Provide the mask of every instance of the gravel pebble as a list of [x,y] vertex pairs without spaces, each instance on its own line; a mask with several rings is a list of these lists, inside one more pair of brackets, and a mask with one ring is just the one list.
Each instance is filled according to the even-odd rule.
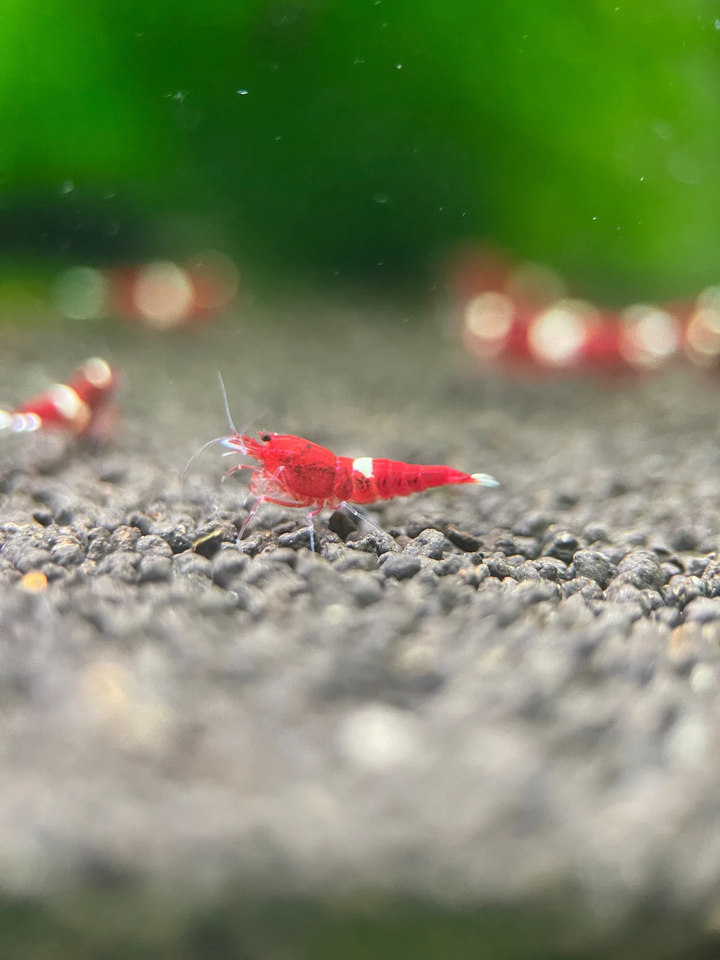
[[339,571],[354,570],[361,570],[368,571],[378,569],[378,557],[373,553],[369,553],[358,551],[348,551],[336,562],[336,567]]
[[221,587],[227,587],[229,583],[237,579],[247,567],[249,562],[248,556],[231,547],[219,551],[212,560],[212,580]]
[[597,551],[589,550],[578,550],[573,557],[573,565],[575,573],[579,576],[593,580],[603,589],[607,586],[608,582],[615,574],[617,570],[603,554]]
[[500,580],[504,579],[511,576],[512,569],[503,553],[497,552],[485,558],[485,564],[490,576],[495,577]]
[[357,540],[348,540],[346,546],[350,549],[373,553],[379,556],[398,549],[396,542],[389,534],[381,530],[377,530],[368,534]]
[[716,576],[706,580],[703,577],[703,581],[705,584],[705,596],[712,598],[720,596],[720,577]]
[[125,525],[121,525],[114,530],[110,537],[109,545],[111,550],[120,550],[135,551],[137,543],[142,535],[140,530],[134,527]]
[[532,512],[527,514],[513,526],[513,533],[523,536],[536,538],[542,536],[553,521],[550,515],[540,512]]
[[602,600],[604,596],[603,591],[599,584],[596,580],[581,576],[576,577],[562,584],[563,597],[568,598],[578,593],[583,599],[597,601]]
[[680,527],[673,535],[671,539],[671,546],[676,550],[681,552],[693,550],[697,545],[697,538],[694,531],[687,527]]
[[419,555],[438,560],[442,559],[444,551],[448,544],[445,537],[441,532],[431,529],[427,529],[422,531],[410,542],[406,548],[407,555]]
[[96,571],[97,576],[108,576],[127,583],[135,583],[139,580],[138,569],[142,556],[138,553],[124,552],[116,552],[108,555],[98,563]]
[[482,563],[468,568],[463,568],[457,573],[462,581],[472,587],[477,587],[490,576],[490,571],[486,564]]
[[609,544],[607,545],[603,545],[599,551],[607,558],[609,562],[615,566],[618,566],[630,551],[626,546],[622,546]]
[[462,558],[456,555],[451,555],[437,562],[436,569],[438,576],[444,577],[457,574],[463,566],[464,562]]
[[[310,549],[311,541],[311,536],[309,527],[305,525],[289,533],[282,534],[278,539],[278,546],[296,551],[302,548]],[[319,545],[319,538],[317,532],[315,534],[316,550]]]
[[173,565],[171,557],[160,554],[153,553],[143,554],[139,566],[139,582],[143,583],[152,582],[164,582],[170,579],[172,575]]
[[385,577],[392,578],[399,581],[409,579],[415,576],[421,570],[421,561],[419,557],[410,555],[402,554],[404,555],[387,555],[380,568]]
[[356,603],[362,607],[368,606],[378,602],[382,599],[383,591],[381,584],[376,577],[370,574],[353,572],[346,577],[344,581],[350,594]]
[[571,575],[565,562],[557,558],[545,557],[541,557],[534,561],[534,565],[541,578],[556,581],[563,581],[569,579]]
[[699,596],[687,602],[684,608],[684,616],[687,621],[693,621],[702,623],[720,620],[720,598],[709,599],[704,597]]
[[172,561],[175,574],[179,576],[186,576],[197,574],[213,580],[213,567],[210,560],[200,555],[190,552],[177,554]]
[[420,533],[427,529],[438,529],[438,521],[431,517],[422,516],[415,514],[411,514],[406,521],[405,528],[407,535],[412,539],[416,538]]
[[68,566],[79,565],[85,558],[85,553],[80,544],[74,541],[67,541],[56,544],[50,552],[53,563],[63,566]]
[[165,532],[160,534],[166,541],[174,554],[179,554],[191,549],[192,545],[194,532],[191,526],[185,522],[181,522]]
[[68,571],[65,567],[53,562],[43,564],[41,571],[46,577],[48,582],[53,582],[64,579],[68,577]]
[[511,574],[512,578],[518,581],[539,580],[543,579],[540,574],[535,565],[532,561],[526,560],[513,568]]
[[342,510],[335,510],[328,520],[328,529],[339,536],[341,540],[345,541],[350,535],[357,532],[358,527],[358,523],[355,517]]
[[[22,550],[14,561],[15,568],[23,574],[33,570],[38,570],[51,561],[52,557],[50,551],[30,546],[26,546]],[[10,552],[5,548],[4,553],[6,554]]]
[[554,533],[547,543],[543,551],[545,556],[562,560],[567,563],[571,562],[575,552],[577,551],[579,545],[575,535],[567,531],[559,531]]
[[101,527],[97,527],[90,530],[88,536],[88,545],[87,556],[89,560],[98,561],[109,554],[112,550],[109,532]]
[[465,531],[458,529],[449,524],[445,531],[446,538],[455,546],[465,552],[473,553],[477,551],[481,544],[480,539]]
[[296,551],[292,549],[284,547],[279,547],[272,550],[267,550],[263,552],[262,557],[272,563],[277,563],[287,565],[293,569],[297,568],[298,556]]
[[137,541],[134,548],[139,552],[145,554],[152,554],[157,556],[172,557],[172,551],[168,544],[162,537],[155,535],[142,535]]
[[49,525],[53,522],[53,515],[51,510],[42,507],[32,511],[32,518],[42,525],[47,527]]
[[210,559],[218,552],[223,542],[234,542],[237,538],[237,529],[231,524],[227,522],[223,524],[206,524],[195,531],[192,547],[193,551],[206,558]]
[[621,560],[618,566],[618,576],[625,582],[639,589],[649,588],[659,590],[663,586],[664,576],[657,558],[654,553],[646,551],[630,553]]
[[704,595],[706,590],[706,582],[697,577],[690,577],[678,574],[672,577],[664,587],[662,591],[666,604],[673,605],[682,608],[696,598]]
[[514,599],[518,600],[523,606],[528,606],[546,601],[558,601],[562,595],[559,586],[555,583],[537,580],[537,582],[527,581],[518,584],[512,595]]
[[605,598],[615,603],[637,603],[642,604],[642,591],[636,586],[631,583],[618,579],[611,582],[604,592]]
[[602,523],[592,522],[586,525],[583,531],[584,538],[590,543],[601,542],[610,542],[609,535],[607,529]]
[[517,553],[529,559],[534,560],[539,556],[541,548],[540,541],[536,538],[520,536],[514,536],[514,543]]
[[704,574],[710,562],[711,557],[690,557],[687,563],[685,571],[689,576],[696,576],[705,579]]

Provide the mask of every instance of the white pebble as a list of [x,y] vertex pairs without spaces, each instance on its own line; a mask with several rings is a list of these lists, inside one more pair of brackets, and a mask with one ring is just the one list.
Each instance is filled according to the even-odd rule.
[[411,715],[392,707],[381,704],[370,704],[354,709],[340,721],[337,733],[337,740],[341,751],[349,762],[369,772],[383,772],[414,760],[420,752],[421,746],[417,721]]
[[690,675],[689,681],[691,689],[698,694],[702,694],[709,693],[715,690],[717,686],[717,680],[714,670],[706,664],[697,664],[693,669]]

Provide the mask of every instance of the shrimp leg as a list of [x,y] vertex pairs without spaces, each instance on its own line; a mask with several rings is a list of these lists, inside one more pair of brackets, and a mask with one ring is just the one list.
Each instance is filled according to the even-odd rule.
[[307,515],[307,519],[310,537],[310,548],[312,553],[315,553],[314,519],[319,515],[323,508],[324,503],[320,503],[312,510]]
[[346,509],[357,518],[371,525],[373,528],[382,532],[382,528],[365,513],[357,509],[346,501],[343,501],[340,506]]

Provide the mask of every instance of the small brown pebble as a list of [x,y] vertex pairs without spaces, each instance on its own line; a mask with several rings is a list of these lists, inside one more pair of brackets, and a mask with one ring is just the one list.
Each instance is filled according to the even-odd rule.
[[25,574],[20,581],[21,588],[27,592],[33,594],[42,593],[47,589],[48,581],[47,576],[43,573],[39,571],[32,571]]
[[454,545],[463,551],[471,553],[476,551],[480,548],[481,542],[478,538],[469,533],[458,529],[451,525],[446,528],[445,535],[448,540]]
[[125,525],[118,526],[110,537],[110,545],[111,549],[119,551],[135,551],[135,546],[142,534],[138,528]]

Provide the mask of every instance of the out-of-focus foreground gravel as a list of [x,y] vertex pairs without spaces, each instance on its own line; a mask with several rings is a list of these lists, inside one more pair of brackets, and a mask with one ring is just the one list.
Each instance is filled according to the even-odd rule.
[[[472,373],[434,328],[337,315],[309,327],[303,318],[241,319],[198,335],[162,338],[126,332],[1,334],[0,402],[10,405],[99,352],[123,370],[124,433],[97,455],[47,434],[3,439],[0,456],[0,880],[20,957],[17,911],[34,903],[59,943],[73,943],[72,956],[112,956],[116,941],[161,957],[205,957],[206,940],[188,938],[199,916],[255,910],[253,923],[212,947],[217,957],[416,956],[491,956],[711,956],[720,914],[720,509],[719,386],[681,373],[642,384],[509,384]],[[303,514],[265,505],[240,543],[247,479],[219,480],[233,462],[208,449],[181,488],[179,474],[199,444],[226,431],[216,376],[221,369],[239,427],[297,433],[347,454],[449,464],[497,476],[500,489],[448,488],[368,510],[380,530],[324,514],[316,526],[320,555],[309,554]],[[256,918],[273,902],[331,911],[334,934],[304,941]],[[444,918],[440,941],[411,939],[430,915]],[[39,595],[25,591],[20,578],[31,570],[44,570],[50,585]],[[387,933],[372,943],[375,915]],[[355,916],[346,937],[338,916]]]

